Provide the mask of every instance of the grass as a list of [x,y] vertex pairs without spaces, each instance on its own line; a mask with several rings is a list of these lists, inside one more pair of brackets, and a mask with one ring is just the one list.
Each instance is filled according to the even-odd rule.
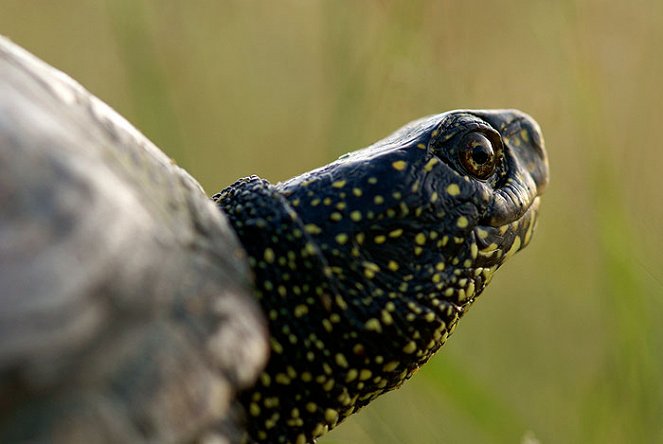
[[196,177],[211,194],[239,176],[256,173],[271,180],[281,180],[334,159],[343,152],[368,144],[404,123],[422,115],[460,107],[518,107],[532,114],[542,124],[550,156],[552,181],[543,202],[543,215],[531,246],[507,263],[444,349],[402,389],[383,397],[323,439],[320,443],[535,442],[549,443],[663,442],[663,285],[663,202],[659,178],[663,167],[660,138],[663,63],[658,50],[663,37],[663,6],[654,0],[630,2],[511,0],[495,3],[414,1],[286,0],[277,4],[247,0],[205,1],[188,4],[157,0],[41,3],[6,0],[0,4],[0,31],[72,75],[119,110]]

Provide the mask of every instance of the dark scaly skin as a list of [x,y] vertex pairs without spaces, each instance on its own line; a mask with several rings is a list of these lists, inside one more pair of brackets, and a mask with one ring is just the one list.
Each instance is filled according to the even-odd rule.
[[[459,320],[486,286],[495,271],[507,258],[528,244],[535,224],[540,194],[547,181],[547,162],[540,131],[532,119],[516,111],[457,111],[421,119],[368,148],[346,155],[331,164],[274,186],[256,176],[240,180],[214,197],[243,242],[255,275],[257,295],[271,326],[271,358],[256,387],[242,395],[251,442],[309,443],[384,392],[399,387],[444,344]],[[478,135],[490,141],[498,159],[493,173],[481,179],[462,160],[464,150],[471,149]]]

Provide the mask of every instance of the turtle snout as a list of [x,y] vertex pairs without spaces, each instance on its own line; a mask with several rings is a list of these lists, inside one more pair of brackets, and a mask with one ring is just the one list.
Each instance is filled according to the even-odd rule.
[[526,114],[518,111],[519,112],[513,112],[514,118],[505,128],[503,134],[503,138],[507,140],[511,147],[523,166],[531,176],[537,188],[537,195],[542,195],[549,181],[549,172],[547,155],[541,130],[538,124],[533,118]]

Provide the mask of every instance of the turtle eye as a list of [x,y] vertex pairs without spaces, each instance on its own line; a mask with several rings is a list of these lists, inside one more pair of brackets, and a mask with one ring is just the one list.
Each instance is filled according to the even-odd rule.
[[495,171],[498,159],[498,155],[491,142],[485,135],[477,132],[473,132],[465,136],[462,142],[459,153],[459,160],[466,171],[473,176],[479,179],[484,180],[491,176]]

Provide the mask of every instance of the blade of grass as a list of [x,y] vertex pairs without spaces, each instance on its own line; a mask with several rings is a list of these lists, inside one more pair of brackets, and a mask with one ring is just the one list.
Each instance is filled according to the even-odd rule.
[[473,377],[449,359],[440,359],[429,365],[429,369],[418,376],[425,380],[428,388],[439,391],[449,398],[454,407],[472,420],[478,429],[491,438],[493,442],[518,442],[528,428],[524,422],[513,408],[499,398],[493,391],[477,382]]
[[172,156],[177,158],[180,163],[186,164],[184,151],[182,146],[178,120],[170,99],[169,86],[158,58],[152,34],[150,33],[145,2],[130,0],[107,0],[108,16],[115,34],[121,57],[124,61],[135,114],[134,124],[151,139]]

